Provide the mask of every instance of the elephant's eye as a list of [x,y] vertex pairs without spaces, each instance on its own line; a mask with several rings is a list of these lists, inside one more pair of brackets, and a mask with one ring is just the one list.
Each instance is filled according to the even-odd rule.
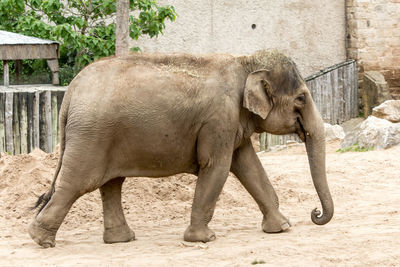
[[306,101],[306,99],[305,94],[302,94],[298,96],[298,98],[297,96],[295,100],[296,104],[304,105]]

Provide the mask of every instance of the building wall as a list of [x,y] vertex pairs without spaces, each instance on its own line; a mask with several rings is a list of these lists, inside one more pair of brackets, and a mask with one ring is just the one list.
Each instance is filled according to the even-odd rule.
[[389,85],[392,97],[400,100],[400,0],[346,0],[346,10],[348,23],[347,32],[348,56],[353,59],[357,59],[359,66],[359,77],[362,82],[363,71],[375,70],[380,71],[385,77]]
[[178,14],[176,21],[172,23],[168,23],[164,35],[152,39],[144,38],[138,41],[132,41],[131,46],[139,46],[144,52],[176,52],[249,54],[261,49],[276,48],[282,50],[294,58],[303,76],[309,75],[321,69],[346,60],[345,33],[345,0],[321,0],[317,1],[309,0],[282,0],[276,1],[254,0],[199,0],[195,1],[173,0],[157,0],[161,4],[169,4],[174,6]]

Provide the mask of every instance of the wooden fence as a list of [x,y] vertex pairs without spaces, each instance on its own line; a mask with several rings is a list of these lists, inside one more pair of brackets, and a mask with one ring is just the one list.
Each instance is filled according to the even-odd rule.
[[[313,99],[325,122],[332,124],[339,124],[350,119],[358,116],[358,74],[356,60],[349,61],[334,65],[308,77],[305,80],[308,87],[311,92]],[[278,136],[264,133],[260,135],[260,151],[276,145],[284,145],[289,140],[294,140],[300,142],[300,140],[297,135],[288,135]]]
[[58,142],[58,114],[65,91],[66,87],[47,85],[16,85],[5,87],[0,85],[0,152],[6,152],[11,154],[30,153],[36,146],[46,152],[52,152]]
[[311,92],[315,103],[325,122],[332,124],[332,125],[341,123],[359,115],[358,106],[358,76],[357,65],[355,59],[350,61],[341,63],[323,70],[316,74],[310,76],[305,79],[307,85]]

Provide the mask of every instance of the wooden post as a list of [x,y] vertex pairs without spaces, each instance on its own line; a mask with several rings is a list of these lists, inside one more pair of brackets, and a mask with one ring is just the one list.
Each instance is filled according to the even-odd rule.
[[39,91],[33,91],[26,93],[28,94],[27,98],[28,114],[27,113],[28,121],[28,143],[29,149],[28,147],[29,152],[33,151],[35,147],[36,148],[39,147],[39,95]]
[[58,125],[57,120],[58,116],[57,101],[57,95],[58,91],[52,91],[51,94],[51,126],[52,136],[51,152],[55,151],[55,148],[57,144],[58,139],[57,132]]
[[116,13],[116,43],[115,45],[116,49],[116,53],[115,51],[116,56],[120,56],[125,55],[129,53],[129,9],[130,11],[129,4],[130,0],[117,0]]
[[45,91],[40,92],[39,107],[39,120],[40,142],[40,147],[44,152],[49,153],[51,152],[52,148],[51,143],[52,145],[52,138],[51,115],[51,91],[47,90]]
[[340,124],[344,122],[345,121],[344,117],[345,103],[344,94],[345,96],[345,90],[343,82],[343,67],[339,67],[341,68],[338,68],[338,85],[337,89],[338,99],[338,106],[339,122]]
[[59,66],[58,59],[49,59],[48,58],[47,63],[52,73],[52,84],[55,85],[59,85]]
[[40,110],[39,105],[40,99],[40,95],[39,91],[36,91],[34,94],[32,104],[32,129],[33,127],[32,134],[32,140],[33,148],[39,148],[40,146],[40,132],[39,128],[40,122],[39,124],[40,114]]
[[34,149],[33,142],[34,138],[33,137],[33,110],[34,104],[35,92],[28,92],[27,95],[27,117],[28,139],[27,137],[28,143],[28,153],[29,153]]
[[9,86],[9,62],[6,60],[4,60],[3,63],[3,74],[4,86]]
[[27,102],[28,94],[25,92],[19,92],[19,101],[20,121],[20,139],[21,153],[25,154],[29,153],[28,140],[28,116],[27,118],[28,108]]
[[13,97],[14,93],[12,92],[6,92],[5,95],[5,140],[6,144],[5,145],[6,151],[10,153],[10,154],[14,154],[14,150],[13,129]]
[[5,152],[5,130],[4,125],[5,119],[4,121],[5,116],[4,112],[5,108],[5,94],[1,92],[0,93],[0,153]]
[[12,115],[13,121],[13,129],[14,149],[14,155],[22,153],[21,152],[21,147],[20,142],[21,144],[20,125],[20,119],[19,114],[20,116],[19,107],[19,103],[18,94],[20,93],[15,92],[13,98],[13,117]]
[[350,113],[351,103],[350,99],[351,95],[351,90],[350,77],[351,73],[349,73],[349,69],[347,66],[344,70],[343,76],[345,91],[345,120],[349,120],[350,118]]
[[61,106],[65,93],[65,91],[63,90],[59,90],[57,96],[57,115],[58,113],[57,120],[57,143],[59,143],[60,137],[60,130],[59,123],[60,125],[59,118],[61,116],[59,116],[61,108]]
[[359,114],[359,108],[358,101],[359,103],[358,90],[358,70],[357,65],[355,60],[351,65],[352,65],[353,71],[353,93],[352,105],[353,109],[352,112],[352,116],[353,118],[358,116]]

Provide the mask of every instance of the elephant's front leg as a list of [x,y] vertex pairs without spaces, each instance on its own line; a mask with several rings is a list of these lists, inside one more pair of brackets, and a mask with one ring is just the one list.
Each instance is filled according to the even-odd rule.
[[222,190],[224,184],[229,174],[229,170],[232,158],[232,146],[227,145],[226,141],[221,141],[225,144],[221,144],[212,139],[213,135],[209,133],[207,137],[204,132],[198,143],[198,159],[200,167],[195,192],[192,208],[191,221],[189,226],[184,233],[184,241],[197,242],[197,241],[206,242],[213,241],[216,237],[214,232],[208,228],[208,224],[212,218],[217,200]]
[[197,242],[197,241],[206,242],[213,241],[216,237],[214,232],[207,227],[213,215],[217,199],[221,191],[229,173],[229,166],[222,168],[219,166],[214,166],[216,167],[206,168],[201,170],[198,176],[192,208],[191,222],[184,234],[184,241]]
[[270,182],[260,161],[253,148],[249,139],[247,139],[234,153],[232,163],[231,170],[237,177],[242,184],[255,200],[257,203],[264,216],[262,224],[262,228],[264,232],[271,233],[280,232],[286,230],[290,227],[290,223],[288,219],[279,212],[279,201],[275,191]]

